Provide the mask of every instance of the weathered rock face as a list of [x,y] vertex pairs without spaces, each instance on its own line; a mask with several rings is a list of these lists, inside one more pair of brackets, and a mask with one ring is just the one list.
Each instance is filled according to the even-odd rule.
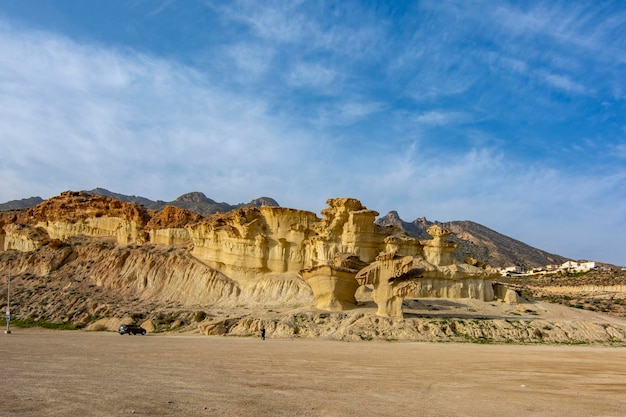
[[402,302],[404,298],[415,286],[415,280],[422,276],[423,269],[419,267],[420,259],[408,256],[402,257],[396,256],[395,252],[380,253],[375,262],[360,271],[356,278],[360,285],[370,285],[373,290],[372,295],[374,300],[378,307],[377,314],[384,317],[399,318],[403,318],[402,307]]
[[114,256],[107,250],[89,254],[85,257],[100,259],[93,263],[98,266],[90,268],[89,274],[98,287],[136,296],[144,300],[152,300],[164,302],[175,302],[185,305],[229,305],[235,302],[241,290],[237,282],[210,268],[193,258],[183,249],[168,249],[147,245],[130,250],[120,247],[111,248]]
[[338,268],[327,265],[325,265],[302,271],[302,277],[309,286],[313,289],[316,301],[316,307],[323,310],[336,311],[341,311],[356,307],[356,302],[355,293],[359,286],[355,278],[355,271]]
[[377,226],[374,222],[378,212],[365,208],[358,200],[350,198],[327,199],[328,208],[321,211],[323,219],[312,226],[317,234],[307,243],[310,247],[312,266],[330,264],[337,253],[352,253],[364,262],[372,262],[382,249],[385,238],[392,234],[393,228]]
[[187,229],[181,228],[168,228],[166,229],[154,229],[149,231],[149,241],[152,243],[170,246],[189,245],[191,242],[191,237]]
[[306,255],[302,242],[311,234],[310,225],[318,219],[314,213],[278,207],[245,207],[227,213],[212,215],[201,222],[188,227],[193,243],[193,255],[221,270],[234,272],[247,279],[261,273],[282,273],[287,272],[298,273],[302,266]]
[[520,302],[520,298],[517,292],[499,283],[495,283],[492,287],[493,289],[495,299],[496,298],[503,301],[508,304],[517,304]]
[[13,249],[24,252],[27,252],[35,250],[47,244],[50,240],[48,233],[45,229],[38,227],[33,227],[21,224],[9,224],[3,227],[5,232],[2,236],[2,241],[4,250],[8,250]]
[[244,282],[241,287],[241,293],[238,299],[238,303],[242,303],[247,306],[260,307],[279,307],[279,306],[292,308],[311,305],[313,301],[313,294],[311,288],[298,275],[284,274],[268,274],[259,276],[257,280],[250,282]]
[[373,263],[361,270],[356,277],[359,282],[372,288],[372,296],[378,307],[377,314],[384,317],[402,318],[402,300],[406,297],[472,298],[484,301],[494,300],[493,279],[500,275],[494,272],[471,265],[458,263],[451,256],[457,244],[442,239],[451,233],[437,224],[427,229],[434,239],[419,241],[424,252],[413,255],[398,255],[398,251],[406,252],[419,246],[410,244],[410,239],[386,238],[388,251],[380,254]]
[[59,196],[45,201],[29,210],[25,216],[28,224],[46,230],[51,239],[67,239],[71,237],[80,235],[92,237],[113,237],[121,244],[136,243],[144,243],[148,240],[144,228],[150,217],[149,212],[138,205],[124,202],[112,198],[80,192],[68,192],[63,193]]
[[[150,211],[134,203],[128,203],[108,197],[81,192],[66,191],[57,197],[47,200],[24,213],[14,214],[11,219],[1,219],[7,228],[1,224],[3,241],[2,249],[15,249],[28,251],[41,246],[46,239],[38,235],[47,234],[47,238],[65,240],[74,236],[83,236],[101,238],[113,238],[120,244],[133,244],[156,243],[170,245],[186,245],[191,243],[191,239],[185,227],[203,218],[198,214],[172,206],[167,206],[161,211]],[[10,228],[11,223],[20,225],[20,229]],[[30,235],[34,239],[29,243]]]
[[152,230],[175,229],[184,229],[187,225],[192,224],[201,220],[203,216],[190,211],[173,206],[165,206],[162,210],[150,212],[150,219],[146,224],[146,228]]
[[491,301],[495,299],[501,300],[505,300],[506,291],[502,294],[502,298],[494,294],[493,283],[493,278],[478,275],[474,277],[456,279],[434,278],[423,278],[416,281],[415,286],[407,295],[408,298],[419,298],[430,297],[456,299],[463,298],[469,298],[484,301]]
[[431,240],[425,240],[421,241],[423,248],[424,256],[427,261],[438,266],[445,266],[452,265],[454,261],[452,254],[458,246],[457,243],[444,240],[445,237],[451,235],[450,231],[438,225],[434,225],[428,228],[427,233],[434,238]]
[[340,311],[355,308],[357,303],[355,295],[357,290],[360,285],[356,279],[356,274],[369,264],[362,261],[355,255],[348,253],[342,253],[335,256],[331,265],[326,265],[318,266],[303,270],[301,272],[302,277],[312,289],[316,302],[316,308],[332,311]]
[[112,218],[119,218],[131,221],[139,225],[145,225],[150,219],[150,215],[148,211],[141,206],[131,203],[126,203],[113,198],[81,192],[66,191],[62,193],[57,197],[47,200],[27,211],[27,216],[30,222],[36,221],[56,221],[73,222],[89,218],[99,218],[104,216]]
[[44,229],[48,232],[50,238],[64,240],[79,235],[93,237],[114,237],[119,244],[141,243],[146,243],[147,239],[146,235],[141,226],[133,221],[115,217],[104,216],[96,218],[89,217],[71,222],[60,220],[43,222],[37,223],[37,227]]
[[321,220],[313,213],[300,210],[266,206],[259,208],[247,207],[222,214],[213,215],[202,221],[188,227],[193,243],[193,254],[210,265],[228,274],[233,273],[248,279],[252,279],[259,274],[272,273],[282,273],[299,274],[301,270],[331,264],[335,255],[346,252],[353,254],[365,262],[371,262],[384,247],[384,239],[389,236],[393,229],[374,225],[376,212],[365,209],[358,200],[343,198],[328,200],[329,208],[322,211],[323,216]]

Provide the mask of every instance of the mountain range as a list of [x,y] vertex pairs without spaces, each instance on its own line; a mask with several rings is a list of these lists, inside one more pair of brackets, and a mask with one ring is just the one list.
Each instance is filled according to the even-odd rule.
[[[192,192],[184,194],[173,201],[168,202],[160,200],[154,201],[144,197],[132,195],[131,196],[113,192],[103,188],[96,188],[84,192],[114,198],[126,202],[135,203],[151,210],[161,210],[167,206],[174,206],[192,211],[201,215],[206,216],[219,212],[225,212],[245,206],[254,206],[259,207],[263,205],[274,206],[280,206],[274,199],[267,197],[261,197],[253,200],[248,203],[241,203],[234,205],[223,202],[217,202],[207,197],[201,192]],[[19,210],[31,208],[44,201],[41,197],[31,197],[19,200],[15,200],[0,204],[0,211],[11,210]]]
[[403,221],[394,210],[375,222],[380,225],[395,225],[411,236],[421,239],[431,239],[427,232],[428,228],[435,224],[439,224],[453,233],[445,239],[459,243],[458,247],[454,253],[455,258],[461,261],[469,257],[496,267],[513,266],[518,266],[523,269],[544,266],[551,264],[561,264],[570,259],[559,255],[549,253],[526,244],[520,241],[499,233],[480,224],[468,220],[447,222],[429,221],[423,217],[410,222]]
[[[560,264],[568,260],[568,258],[538,249],[474,222],[465,220],[444,222],[430,221],[423,217],[410,222],[406,222],[400,218],[397,212],[392,211],[377,219],[376,223],[382,226],[395,226],[411,236],[420,239],[431,239],[427,232],[428,228],[434,224],[439,224],[453,232],[447,239],[459,243],[458,247],[454,254],[455,258],[462,261],[469,257],[494,267],[500,267],[517,265],[522,268],[530,268],[544,266],[550,264]],[[245,206],[279,206],[278,202],[268,197],[260,197],[249,202],[232,205],[225,202],[217,202],[207,197],[201,192],[192,192],[184,194],[173,201],[167,202],[160,200],[155,201],[140,196],[119,194],[102,188],[95,188],[87,192],[141,205],[150,210],[160,210],[169,205],[185,209],[206,216],[219,212],[225,212]],[[10,201],[0,205],[0,210],[21,210],[31,208],[44,201],[41,197],[33,197],[25,199]]]

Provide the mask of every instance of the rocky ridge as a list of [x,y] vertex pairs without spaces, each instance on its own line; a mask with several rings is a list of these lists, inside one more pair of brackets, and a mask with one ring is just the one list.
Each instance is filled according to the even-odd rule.
[[0,204],[0,211],[17,210],[21,210],[30,208],[44,201],[41,197],[29,197],[31,198],[26,198],[19,200],[14,200],[3,203]]
[[278,202],[271,198],[267,197],[260,197],[252,200],[248,203],[241,203],[234,205],[229,204],[225,202],[217,202],[209,198],[203,192],[190,192],[182,195],[170,202],[166,202],[161,200],[153,201],[144,197],[136,196],[129,196],[117,193],[101,188],[97,188],[86,192],[92,194],[100,195],[117,199],[126,202],[139,204],[150,210],[161,210],[168,206],[172,206],[192,211],[203,216],[207,216],[219,212],[226,212],[234,209],[248,206],[259,207],[264,205],[271,206],[279,206]]
[[504,235],[479,224],[467,220],[446,222],[430,221],[423,217],[410,222],[406,222],[400,218],[397,212],[393,211],[377,220],[377,224],[397,227],[414,237],[422,239],[428,238],[427,229],[434,224],[439,224],[452,232],[451,240],[460,244],[454,255],[456,259],[463,260],[467,257],[481,260],[495,267],[503,267],[516,265],[525,268],[541,267],[550,264],[561,264],[569,259],[562,256],[546,252]]

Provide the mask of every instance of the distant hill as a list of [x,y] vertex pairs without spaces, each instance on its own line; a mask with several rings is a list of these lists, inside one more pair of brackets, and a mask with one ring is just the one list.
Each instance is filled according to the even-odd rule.
[[0,211],[14,210],[18,210],[30,208],[44,201],[41,197],[32,197],[19,200],[15,200],[0,204]]
[[[154,201],[144,197],[132,195],[131,196],[112,192],[103,188],[96,188],[85,192],[114,198],[126,202],[135,203],[143,206],[148,209],[155,210],[161,210],[168,205],[186,209],[205,216],[213,214],[217,212],[226,212],[240,207],[249,206],[253,206],[260,207],[264,205],[269,206],[280,206],[274,199],[267,197],[261,197],[254,199],[248,203],[241,203],[233,205],[223,202],[217,202],[207,197],[202,192],[192,192],[182,195],[175,200],[170,202],[160,200]],[[10,201],[6,203],[0,204],[0,211],[29,209],[44,201],[41,197],[32,197],[27,199]]]
[[377,220],[377,224],[385,226],[390,225],[397,226],[411,236],[420,239],[432,239],[426,231],[432,224],[439,224],[448,229],[454,234],[445,239],[460,243],[454,254],[455,258],[462,261],[468,256],[495,267],[500,267],[517,265],[526,268],[544,266],[550,264],[561,264],[569,259],[562,256],[552,254],[530,246],[524,243],[501,234],[477,223],[469,221],[456,221],[446,222],[428,221],[423,217],[410,222],[405,222],[399,217],[397,212],[393,211]]
[[143,206],[149,209],[155,210],[159,210],[169,203],[159,200],[153,201],[144,197],[134,195],[130,196],[122,194],[115,193],[103,188],[96,188],[86,192],[99,195],[115,198],[122,201],[135,203]]
[[97,188],[86,192],[115,198],[127,202],[133,202],[153,210],[160,210],[169,205],[189,210],[205,216],[213,214],[217,212],[226,212],[244,206],[255,206],[259,207],[263,205],[274,206],[280,206],[274,199],[267,197],[261,197],[253,200],[248,203],[242,203],[233,205],[223,202],[217,202],[207,197],[201,192],[192,192],[179,196],[175,201],[167,202],[161,200],[153,201],[144,197],[130,196],[114,193],[102,188]]

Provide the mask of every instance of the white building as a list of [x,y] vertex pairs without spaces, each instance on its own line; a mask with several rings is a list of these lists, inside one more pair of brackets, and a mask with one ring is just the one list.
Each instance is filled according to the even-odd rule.
[[574,261],[567,261],[560,266],[559,269],[570,272],[586,272],[598,268],[595,261],[582,261],[578,262]]
[[507,266],[509,267],[504,267],[500,269],[500,272],[502,276],[506,276],[512,274],[519,274],[523,272],[519,266]]

